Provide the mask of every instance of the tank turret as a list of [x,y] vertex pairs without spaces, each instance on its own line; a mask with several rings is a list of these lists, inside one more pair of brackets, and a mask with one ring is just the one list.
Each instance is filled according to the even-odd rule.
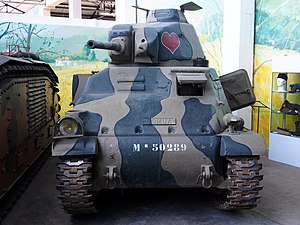
[[87,45],[91,48],[109,49],[110,64],[121,64],[125,63],[136,64],[154,64],[164,66],[193,66],[195,60],[204,59],[204,54],[197,35],[193,26],[187,22],[186,18],[184,15],[184,10],[197,10],[202,7],[196,7],[192,8],[183,6],[181,10],[173,9],[165,9],[149,10],[147,17],[147,22],[142,24],[126,24],[113,26],[108,36],[109,43],[96,42],[90,40]]

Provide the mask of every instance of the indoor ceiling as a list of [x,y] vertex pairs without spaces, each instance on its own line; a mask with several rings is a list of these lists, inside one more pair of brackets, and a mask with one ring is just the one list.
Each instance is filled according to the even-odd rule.
[[37,5],[44,4],[44,1],[42,0],[6,0],[2,1],[2,0],[0,2],[0,13],[8,13],[19,14],[23,14],[25,13]]
[[[115,0],[82,0],[81,3],[82,18],[85,19],[94,19],[111,20],[115,20]],[[69,5],[67,0],[62,3],[58,5],[53,9],[51,9],[51,16],[60,17],[68,17],[69,15]]]
[[[81,3],[82,19],[94,19],[111,20],[115,20],[115,0],[82,0]],[[38,5],[46,5],[46,0],[5,0],[0,2],[0,13],[23,14],[25,13],[34,7]],[[50,8],[50,15],[54,17],[69,17],[69,5],[68,0],[66,0],[61,3],[55,6]]]

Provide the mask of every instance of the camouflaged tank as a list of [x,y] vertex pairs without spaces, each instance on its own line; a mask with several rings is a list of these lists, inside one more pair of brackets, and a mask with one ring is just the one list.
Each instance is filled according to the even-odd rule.
[[108,35],[109,42],[88,41],[89,48],[109,49],[110,62],[108,68],[90,76],[87,80],[81,76],[75,76],[73,82],[73,99],[74,109],[67,112],[65,116],[57,123],[53,145],[52,154],[60,158],[57,187],[60,192],[59,197],[65,210],[73,214],[95,212],[94,195],[103,189],[126,188],[216,188],[226,192],[218,208],[227,210],[248,209],[255,207],[261,189],[260,182],[263,176],[258,173],[263,166],[257,162],[261,153],[265,152],[265,145],[261,136],[243,127],[243,119],[231,114],[231,111],[248,106],[256,100],[245,69],[219,77],[214,69],[209,67],[193,26],[186,21],[183,11],[201,9],[197,5],[189,3],[181,6],[181,10],[173,9],[149,10],[146,24],[124,24],[113,26]]
[[9,53],[0,53],[0,125],[1,123],[0,135],[0,201],[21,176],[45,150],[51,145],[54,127],[59,118],[58,113],[60,107],[58,103],[59,99],[57,86],[58,78],[49,65],[39,60],[35,55],[19,52],[15,54]]

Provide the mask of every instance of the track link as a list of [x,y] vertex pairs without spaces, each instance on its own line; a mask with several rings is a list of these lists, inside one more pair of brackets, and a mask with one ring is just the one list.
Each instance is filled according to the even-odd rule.
[[231,183],[228,188],[229,192],[225,199],[223,203],[217,207],[224,210],[232,210],[249,209],[253,208],[257,206],[257,201],[260,197],[259,192],[264,187],[260,186],[260,182],[263,178],[263,175],[260,175],[259,172],[262,168],[262,164],[257,162],[260,157],[254,157],[244,158],[242,157],[232,158],[231,157],[226,159],[229,161],[227,174],[229,179]]
[[77,161],[67,159],[58,164],[59,171],[56,176],[58,181],[57,188],[60,192],[58,197],[61,201],[63,207],[65,211],[71,214],[90,214],[96,212],[93,202],[94,198],[92,192],[92,163],[91,159],[75,160]]

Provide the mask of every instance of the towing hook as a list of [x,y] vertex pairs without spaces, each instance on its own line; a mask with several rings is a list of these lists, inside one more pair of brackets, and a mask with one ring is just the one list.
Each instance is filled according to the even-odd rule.
[[116,179],[117,175],[115,169],[116,171],[116,166],[107,166],[107,171],[108,172],[103,175],[106,179],[106,184],[109,189],[114,189],[116,186]]
[[117,185],[117,181],[121,184],[119,185],[123,185],[123,183],[120,175],[117,174],[117,167],[115,166],[106,166],[107,172],[102,175],[106,178],[106,184],[108,189],[114,189]]
[[212,185],[212,178],[214,174],[213,175],[212,169],[212,165],[201,165],[201,172],[198,177],[196,183],[199,184],[201,179],[201,183],[204,188],[210,188]]

